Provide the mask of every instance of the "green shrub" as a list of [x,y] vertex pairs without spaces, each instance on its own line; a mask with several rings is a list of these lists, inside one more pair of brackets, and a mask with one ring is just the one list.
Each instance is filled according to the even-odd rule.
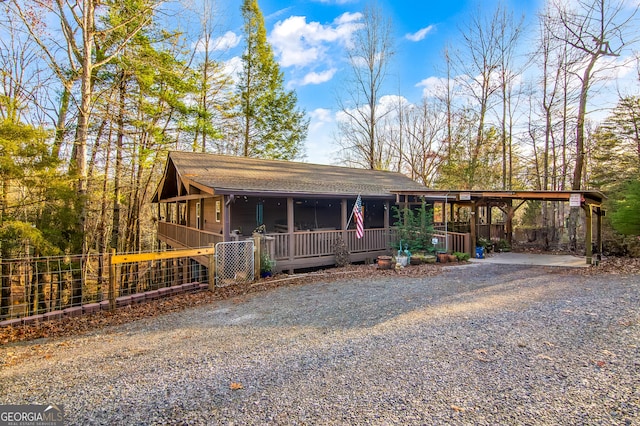
[[469,253],[458,252],[454,252],[453,255],[456,256],[457,260],[460,261],[467,261],[471,258],[470,257]]
[[433,213],[430,207],[428,209],[426,202],[423,200],[419,208],[415,209],[405,208],[401,210],[393,206],[394,216],[397,220],[394,224],[397,232],[396,237],[397,239],[395,247],[400,247],[400,240],[411,252],[422,251],[433,253],[435,249],[431,241],[433,234]]

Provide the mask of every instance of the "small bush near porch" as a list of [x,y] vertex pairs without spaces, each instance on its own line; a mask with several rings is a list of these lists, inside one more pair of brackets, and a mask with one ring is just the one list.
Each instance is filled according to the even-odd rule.
[[408,208],[399,209],[396,205],[393,208],[396,231],[395,247],[403,250],[406,248],[413,253],[418,252],[423,252],[432,253],[436,251],[432,241],[434,231],[433,220],[433,209],[423,200],[420,206],[414,209]]

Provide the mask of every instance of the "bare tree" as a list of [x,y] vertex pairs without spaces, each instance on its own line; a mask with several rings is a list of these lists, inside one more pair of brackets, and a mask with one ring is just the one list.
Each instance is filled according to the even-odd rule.
[[484,147],[487,118],[488,112],[496,102],[495,95],[499,91],[498,72],[502,63],[502,58],[498,42],[500,35],[500,27],[494,15],[489,16],[479,9],[473,16],[467,26],[460,31],[462,37],[460,50],[452,57],[454,68],[458,75],[462,76],[459,80],[468,96],[474,102],[478,118],[473,145],[470,152],[471,158],[469,173],[469,182],[473,184],[479,166],[479,157]]
[[229,120],[229,112],[235,110],[233,87],[233,80],[231,76],[224,72],[223,64],[214,57],[214,51],[221,49],[217,44],[215,37],[220,25],[216,17],[222,16],[222,12],[217,9],[218,3],[213,0],[204,0],[196,12],[200,17],[201,31],[193,53],[194,71],[197,90],[197,105],[194,109],[195,116],[192,128],[193,134],[192,150],[206,152],[208,145],[212,145],[210,150],[223,153],[229,151],[225,145],[229,143],[227,129],[235,120]]
[[513,128],[513,111],[517,98],[514,88],[517,77],[521,74],[522,70],[516,68],[516,53],[522,31],[523,16],[517,22],[511,13],[501,5],[497,7],[494,20],[497,24],[497,36],[496,40],[499,53],[499,74],[498,78],[501,96],[501,108],[499,120],[501,128],[502,164],[502,190],[511,189],[513,176],[512,138]]
[[585,164],[585,122],[590,91],[599,73],[605,70],[606,66],[598,68],[597,64],[607,57],[618,57],[635,41],[633,33],[636,29],[636,17],[639,6],[633,6],[622,0],[577,0],[571,4],[555,0],[548,18],[554,24],[549,26],[552,36],[570,48],[577,58],[572,64],[568,64],[571,72],[579,78],[580,83],[578,105],[576,117],[577,121],[575,148],[576,157],[573,174],[572,189],[576,190],[581,189]]
[[405,110],[404,126],[403,130],[406,134],[406,145],[403,156],[411,177],[429,187],[433,186],[443,162],[448,158],[445,151],[450,148],[446,141],[448,115],[441,110],[441,105],[438,101],[425,98],[420,105],[414,106]]
[[390,21],[384,17],[382,10],[377,7],[375,3],[371,3],[363,11],[363,26],[355,33],[352,47],[348,52],[348,57],[351,67],[352,77],[345,92],[338,100],[339,107],[345,118],[340,128],[340,144],[345,152],[345,159],[371,169],[379,169],[386,160],[382,158],[382,150],[380,146],[380,140],[376,135],[378,122],[382,117],[378,109],[378,104],[390,61],[394,53],[392,42]]

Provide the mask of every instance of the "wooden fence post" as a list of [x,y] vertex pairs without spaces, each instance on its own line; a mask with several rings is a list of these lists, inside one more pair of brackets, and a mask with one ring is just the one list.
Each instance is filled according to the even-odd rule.
[[254,247],[254,280],[260,278],[261,268],[261,247],[262,235],[258,233],[253,233]]
[[[215,251],[214,249],[214,253],[210,254],[209,257],[209,290],[211,291],[215,291],[215,282],[216,270]],[[211,247],[215,247],[214,243],[210,244]]]
[[109,287],[108,291],[109,305],[109,310],[113,312],[116,308],[116,279],[117,281],[116,272],[116,267],[112,260],[116,253],[116,249],[112,249],[109,258]]

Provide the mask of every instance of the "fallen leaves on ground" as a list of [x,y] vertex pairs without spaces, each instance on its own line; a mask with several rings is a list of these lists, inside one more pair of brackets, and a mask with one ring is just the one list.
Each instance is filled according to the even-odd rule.
[[589,275],[606,274],[626,275],[633,274],[640,274],[640,258],[616,257],[605,257],[597,266],[595,265],[589,268],[577,268],[577,272]]
[[239,390],[244,389],[243,385],[241,383],[235,382],[231,382],[230,387],[231,390]]
[[[321,281],[334,281],[347,277],[356,277],[360,279],[379,277],[425,277],[438,275],[444,266],[448,267],[467,264],[465,262],[412,265],[396,270],[380,270],[375,264],[365,265],[349,265],[344,267],[327,269],[300,275],[279,274],[244,286],[239,285],[219,288],[214,292],[204,291],[182,294],[155,301],[151,301],[110,312],[105,311],[95,314],[71,318],[65,318],[24,326],[0,328],[0,346],[14,342],[46,338],[53,338],[80,334],[109,326],[127,323],[137,320],[208,304],[220,300],[227,299],[283,286],[306,284]],[[628,258],[605,258],[599,265],[591,268],[573,268],[567,273],[590,274],[640,274],[640,259]]]
[[25,341],[41,338],[54,338],[75,335],[110,326],[117,325],[204,305],[223,300],[284,286],[306,284],[321,281],[334,281],[351,276],[364,279],[382,276],[415,277],[438,275],[442,270],[439,264],[411,265],[398,271],[390,270],[379,270],[376,265],[352,265],[296,275],[281,274],[258,280],[248,285],[239,285],[217,288],[215,292],[203,291],[181,294],[154,301],[147,301],[138,305],[133,305],[111,312],[107,311],[71,318],[63,318],[27,325],[0,328],[0,346],[14,342]]

